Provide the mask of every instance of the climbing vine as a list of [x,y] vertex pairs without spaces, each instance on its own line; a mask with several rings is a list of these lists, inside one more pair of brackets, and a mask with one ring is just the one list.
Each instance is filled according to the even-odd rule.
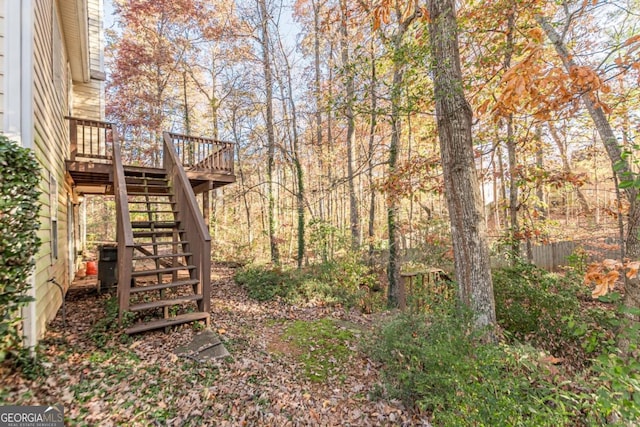
[[38,215],[39,209],[38,198],[39,166],[31,151],[22,147],[0,134],[0,361],[4,360],[8,354],[17,350],[20,346],[20,319],[18,309],[33,299],[25,294],[29,286],[28,279],[34,265],[33,258],[39,247],[40,243],[37,232],[39,226]]

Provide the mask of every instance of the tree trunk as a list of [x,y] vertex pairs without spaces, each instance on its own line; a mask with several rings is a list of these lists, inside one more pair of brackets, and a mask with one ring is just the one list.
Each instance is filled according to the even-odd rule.
[[240,148],[240,139],[237,128],[237,109],[235,106],[231,110],[232,115],[231,118],[231,125],[236,149],[237,165],[239,180],[241,187],[242,195],[246,218],[247,226],[247,242],[250,247],[253,240],[253,233],[251,215],[247,194],[248,190],[246,187],[246,183],[243,166],[243,161]]
[[321,78],[320,55],[320,19],[319,21],[320,5],[314,0],[312,0],[314,25],[314,66],[315,70],[314,81],[314,86],[316,105],[315,117],[316,135],[316,143],[318,146],[322,146],[322,123],[321,100],[322,95],[321,92]]
[[319,218],[324,221],[325,218],[324,198],[326,193],[322,187],[327,184],[323,181],[324,169],[324,151],[322,125],[322,104],[323,106],[321,87],[320,35],[320,5],[316,0],[312,0],[314,33],[314,68],[315,72],[314,77],[314,92],[316,106],[315,117],[315,125],[316,139],[315,144],[319,152],[318,159],[318,196],[318,204]]
[[345,76],[346,105],[345,112],[347,123],[347,139],[346,143],[347,153],[347,174],[349,197],[349,212],[351,236],[351,246],[353,250],[357,250],[360,246],[361,242],[360,235],[360,221],[358,207],[358,203],[355,190],[354,161],[355,137],[355,116],[353,108],[353,101],[355,96],[355,92],[353,72],[349,68],[348,25],[348,5],[346,0],[341,0],[340,4],[341,10],[341,36],[340,40],[341,46],[341,58]]
[[[496,149],[496,153],[498,160],[498,169],[500,180],[500,195],[499,199],[496,194],[497,205],[496,209],[502,210],[502,215],[503,223],[506,224],[507,218],[507,212],[506,208],[504,204],[506,201],[506,186],[505,171],[502,147],[499,143]],[[500,205],[502,205],[502,209],[500,209]]]
[[[399,23],[397,31],[393,38],[393,77],[391,89],[391,136],[389,148],[389,177],[393,179],[396,169],[400,147],[401,127],[401,107],[403,91],[404,63],[402,52],[403,38],[415,16],[415,14]],[[399,301],[400,267],[400,236],[398,223],[399,217],[399,203],[398,196],[393,189],[387,189],[387,215],[389,242],[389,260],[387,269],[388,281],[388,306],[397,308]],[[398,9],[397,16],[403,16]]]
[[[549,127],[550,133],[560,153],[564,173],[572,174],[572,169],[570,164],[566,153],[566,149],[564,144],[553,125],[550,122],[548,126]],[[588,214],[591,210],[585,196],[578,186],[576,188],[576,193],[580,204],[584,212]]]
[[190,135],[191,133],[191,123],[189,111],[188,95],[187,86],[187,82],[186,71],[183,71],[182,75],[183,85],[183,96],[184,118],[184,128],[185,134]]
[[511,113],[507,118],[507,134],[506,143],[508,159],[509,177],[509,213],[510,225],[511,249],[512,255],[520,256],[520,244],[519,229],[518,212],[519,208],[518,203],[518,196],[517,165],[516,146],[514,138],[513,125],[513,116]]
[[263,57],[263,67],[265,83],[266,97],[266,119],[268,150],[267,175],[268,219],[268,229],[270,248],[271,262],[277,265],[280,263],[280,257],[277,239],[276,238],[276,215],[273,176],[275,159],[275,140],[273,116],[273,79],[272,75],[270,53],[269,30],[268,25],[269,17],[266,6],[266,0],[258,0],[261,17],[261,27],[262,37],[261,41]]
[[449,211],[459,302],[470,308],[475,317],[475,325],[479,328],[496,325],[495,306],[486,233],[483,220],[479,188],[474,158],[471,128],[472,124],[472,110],[463,93],[463,85],[457,36],[457,26],[454,0],[431,0],[427,3],[431,19],[429,26],[430,38],[433,58],[430,62],[434,83],[437,122],[447,202]]
[[[602,108],[594,102],[589,92],[585,92],[581,96],[583,102],[593,121],[607,152],[617,178],[618,182],[627,181],[634,178],[628,159],[623,158],[621,149],[610,125]],[[625,255],[635,261],[640,258],[640,203],[638,199],[638,188],[634,186],[624,188],[625,197],[629,203],[629,209],[625,243]],[[576,64],[560,36],[549,22],[543,16],[538,16],[537,20],[554,46],[564,65],[565,69],[569,72]],[[640,309],[640,281],[638,277],[626,281],[625,295],[623,303],[628,309]],[[640,321],[640,315],[626,314],[629,321],[636,322]],[[628,343],[624,337],[620,342],[624,352],[628,351]]]
[[[536,140],[537,144],[536,153],[536,167],[539,173],[544,170],[544,153],[542,141],[542,130],[541,126],[536,126]],[[536,182],[536,199],[537,197],[536,209],[542,219],[545,219],[547,216],[546,208],[544,204],[544,188],[542,180],[539,176]]]
[[[388,276],[388,305],[391,307],[397,307],[399,301],[398,294],[400,278],[400,253],[399,255],[400,243],[398,221],[399,206],[398,196],[393,189],[387,189],[387,215],[389,242],[389,257],[387,274]],[[394,65],[393,82],[391,90],[392,111],[391,116],[391,136],[389,148],[389,175],[392,179],[396,170],[399,148],[401,130],[400,115],[400,97],[402,90],[402,83],[403,75],[402,64],[394,60]],[[396,44],[396,53],[400,46]]]
[[[517,256],[520,254],[520,243],[518,213],[519,209],[517,160],[516,143],[514,136],[513,114],[509,114],[506,118],[506,144],[509,166],[509,175],[510,179],[509,192],[509,208],[511,247],[512,253]],[[515,24],[515,11],[513,7],[508,13],[505,54],[503,65],[506,72],[511,66],[511,60],[513,53],[514,45],[513,36]]]
[[375,135],[377,124],[377,76],[375,52],[375,40],[372,36],[370,49],[371,55],[371,71],[370,98],[371,118],[368,151],[367,155],[368,159],[368,179],[370,190],[369,217],[368,231],[369,247],[369,259],[370,265],[373,265],[375,226],[376,200],[376,194],[373,183],[374,181],[373,173],[374,163],[374,151]]
[[301,161],[300,148],[300,144],[297,125],[297,113],[292,86],[291,67],[289,63],[287,55],[281,43],[280,45],[285,63],[285,68],[287,80],[288,98],[291,110],[291,114],[292,122],[291,126],[293,135],[292,140],[293,162],[296,175],[297,186],[296,197],[297,225],[298,229],[297,250],[297,266],[300,270],[303,264],[305,249],[305,196],[304,173]]

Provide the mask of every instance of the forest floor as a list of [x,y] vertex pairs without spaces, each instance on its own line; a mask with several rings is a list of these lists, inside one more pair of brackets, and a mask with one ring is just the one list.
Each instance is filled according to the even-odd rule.
[[[400,402],[374,398],[379,394],[379,369],[363,352],[361,346],[373,324],[381,318],[339,308],[290,306],[276,302],[258,302],[248,298],[245,291],[233,281],[234,270],[215,265],[212,272],[212,329],[217,333],[232,356],[208,362],[199,362],[173,354],[175,349],[190,342],[198,328],[190,324],[166,333],[159,331],[127,337],[106,316],[107,295],[100,295],[92,288],[71,288],[66,299],[66,328],[63,324],[62,310],[51,324],[39,350],[42,363],[35,366],[26,364],[21,371],[0,370],[0,404],[36,405],[63,404],[68,425],[212,425],[221,426],[262,425],[284,426],[291,425],[361,426],[372,425],[429,425],[428,421],[406,410]],[[321,319],[330,319],[347,351],[342,353],[336,347],[318,348],[297,346],[291,332],[291,326],[317,328]],[[310,365],[309,355],[324,362],[320,366]],[[313,376],[313,369],[325,370],[324,375]]]

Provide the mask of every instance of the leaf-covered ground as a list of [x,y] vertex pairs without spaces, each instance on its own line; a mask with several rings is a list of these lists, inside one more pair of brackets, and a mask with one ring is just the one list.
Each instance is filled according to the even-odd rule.
[[[64,404],[68,425],[214,425],[218,426],[261,425],[285,426],[306,425],[428,425],[427,421],[410,415],[400,403],[373,398],[378,382],[377,367],[361,352],[360,345],[375,319],[357,312],[325,307],[294,307],[275,302],[261,303],[249,299],[244,290],[232,281],[232,270],[221,267],[213,267],[212,325],[231,354],[230,358],[204,363],[176,356],[172,350],[190,341],[197,328],[189,325],[175,329],[169,333],[153,332],[129,338],[118,333],[105,311],[106,296],[97,296],[94,289],[71,289],[67,297],[67,326],[63,327],[62,313],[52,322],[40,349],[44,366],[39,370],[28,366],[20,373],[4,368],[0,375],[0,403],[5,404]],[[318,330],[320,338],[317,343],[309,339]],[[336,334],[335,340],[331,335],[332,327]]]

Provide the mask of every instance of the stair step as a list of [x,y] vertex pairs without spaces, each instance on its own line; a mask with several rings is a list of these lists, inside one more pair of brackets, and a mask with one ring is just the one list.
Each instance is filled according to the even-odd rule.
[[188,241],[162,241],[160,242],[155,242],[137,243],[133,246],[136,247],[153,246],[172,245],[176,245],[187,244],[190,242]]
[[139,196],[158,197],[162,197],[173,196],[171,195],[173,194],[168,191],[169,190],[168,188],[166,192],[128,192],[127,195],[130,196]]
[[167,319],[163,319],[147,322],[140,322],[126,329],[124,333],[133,334],[142,332],[171,326],[201,320],[206,320],[208,323],[209,313],[199,312],[195,312],[193,313],[188,313],[180,315]]
[[131,258],[134,260],[150,260],[164,258],[171,258],[185,256],[185,257],[193,255],[191,252],[186,252],[182,253],[168,253],[164,254],[150,255],[135,257]]
[[170,273],[175,272],[183,270],[192,270],[197,267],[193,265],[188,265],[186,266],[181,266],[164,268],[160,269],[131,271],[131,277],[137,277],[148,276],[152,275]]
[[174,232],[180,233],[184,233],[184,231],[180,230],[160,230],[156,231],[141,231],[133,232],[133,237],[135,238],[154,237],[172,237]]
[[142,176],[126,175],[124,180],[128,182],[127,183],[132,180],[145,181],[149,183],[160,182],[164,182],[164,183],[168,182],[168,178],[164,177],[146,177]]
[[128,166],[124,166],[125,177],[142,178],[167,178],[166,170],[160,169],[146,167]]
[[136,293],[152,291],[167,289],[190,285],[195,285],[199,283],[199,279],[193,279],[191,280],[187,280],[172,282],[163,283],[155,285],[145,286],[138,286],[130,288],[130,293]]
[[158,214],[174,214],[178,212],[177,210],[131,210],[128,212],[133,213],[144,213],[149,214],[147,213]]
[[149,185],[134,183],[127,183],[127,188],[128,194],[137,193],[147,194],[148,192],[150,195],[157,194],[167,194],[171,193],[171,187],[164,185]]
[[176,227],[179,222],[175,221],[132,221],[131,224],[132,228],[150,228],[161,229],[172,228]]
[[137,304],[130,305],[129,310],[132,311],[139,311],[151,309],[156,308],[165,307],[197,301],[202,300],[202,295],[190,295],[176,298],[155,301]]
[[131,204],[175,204],[175,202],[173,201],[156,201],[158,200],[148,201],[144,200],[142,201],[128,200],[128,203]]

